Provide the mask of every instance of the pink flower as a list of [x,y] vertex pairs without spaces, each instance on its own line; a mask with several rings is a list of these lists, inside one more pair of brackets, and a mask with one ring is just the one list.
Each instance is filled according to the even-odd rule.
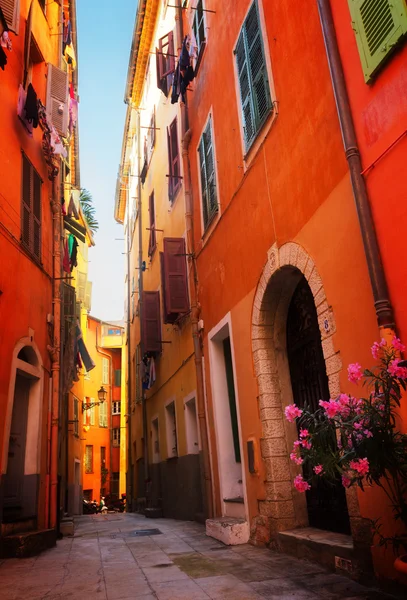
[[303,493],[304,492],[312,488],[311,487],[305,480],[304,480],[302,475],[297,475],[294,480],[294,485],[297,490],[298,491]]
[[392,340],[392,346],[397,350],[400,352],[404,352],[406,349],[405,345],[401,343],[401,340],[395,336],[394,336]]
[[371,351],[373,358],[377,360],[378,359],[380,355],[380,351],[382,347],[386,346],[386,341],[383,337],[380,342],[374,342],[374,343],[371,348]]
[[339,411],[340,410],[340,406],[337,401],[330,399],[332,400],[326,401],[320,400],[319,403],[320,406],[325,409],[326,414],[328,418],[334,418]]
[[346,475],[342,475],[342,484],[345,488],[349,488],[351,485],[351,479]]
[[306,429],[300,429],[300,438],[303,438],[308,436],[309,435],[309,431]]
[[363,476],[369,473],[369,462],[367,458],[362,458],[364,459],[359,459],[355,461],[351,461],[350,464],[350,468],[355,471],[360,475]]
[[300,446],[301,446],[301,442],[300,440],[296,440],[293,445],[294,445],[294,448],[296,448]]
[[398,365],[400,361],[400,359],[395,359],[390,362],[388,369],[388,372],[394,377],[402,378],[403,379],[407,378],[407,368],[405,367],[399,367]]
[[320,475],[323,473],[323,465],[319,464],[320,465],[316,465],[313,469],[315,473],[315,474]]
[[348,380],[353,383],[357,383],[363,376],[363,371],[361,366],[358,362],[353,364],[348,365]]
[[363,432],[366,437],[369,438],[373,437],[373,433],[369,430],[365,429],[364,432]]
[[309,440],[303,439],[301,442],[302,447],[309,450],[310,448],[311,450],[311,442]]
[[353,425],[353,426],[355,430],[359,430],[362,429],[363,426],[361,426],[363,425],[357,422],[356,421]]
[[303,411],[296,406],[295,404],[290,404],[292,405],[288,405],[285,409],[285,415],[287,419],[289,422],[293,422],[296,418],[301,416]]
[[303,460],[301,456],[299,456],[294,452],[293,451],[290,455],[290,459],[298,465],[301,465],[303,462]]

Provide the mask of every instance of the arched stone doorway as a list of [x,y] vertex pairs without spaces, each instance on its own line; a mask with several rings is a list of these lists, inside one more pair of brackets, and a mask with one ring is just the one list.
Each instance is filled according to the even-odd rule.
[[[311,257],[298,244],[288,243],[279,248],[275,245],[269,250],[267,262],[256,292],[252,316],[252,342],[254,365],[258,383],[260,416],[262,423],[263,437],[261,441],[261,451],[266,470],[266,499],[259,501],[259,515],[252,525],[252,533],[259,526],[268,530],[271,536],[282,530],[311,525],[305,495],[297,493],[292,484],[294,477],[302,471],[288,458],[297,437],[296,425],[288,423],[284,417],[284,407],[293,402],[295,391],[292,384],[287,345],[287,323],[291,302],[296,289],[301,282],[305,283],[312,299],[321,352],[320,374],[322,378],[316,387],[325,385],[325,392],[332,398],[340,393],[339,376],[342,366],[339,353],[335,351],[333,340],[335,325],[333,313],[328,304],[321,279]],[[356,493],[352,490],[352,510],[356,517],[359,513]],[[321,393],[316,389],[315,394]]]
[[13,355],[5,428],[3,462],[2,467],[2,522],[14,522],[37,517],[38,493],[39,488],[41,428],[43,388],[43,373],[41,357],[35,345],[30,338],[25,338],[16,345]]

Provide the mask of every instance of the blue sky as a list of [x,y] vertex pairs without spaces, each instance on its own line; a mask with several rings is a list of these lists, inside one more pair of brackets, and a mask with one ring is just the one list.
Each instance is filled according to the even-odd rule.
[[81,185],[91,192],[96,207],[99,230],[95,237],[96,246],[89,251],[89,278],[93,283],[91,315],[104,320],[117,320],[123,318],[124,304],[124,242],[114,240],[123,237],[123,228],[114,219],[114,202],[116,181],[120,157],[126,107],[123,101],[133,29],[138,0],[117,0],[113,3],[99,0],[77,0],[79,94],[80,98],[79,117]]

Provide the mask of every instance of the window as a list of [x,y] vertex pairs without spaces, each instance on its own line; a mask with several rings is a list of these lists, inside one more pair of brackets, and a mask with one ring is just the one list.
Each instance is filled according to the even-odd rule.
[[93,446],[91,445],[86,445],[85,452],[85,473],[90,474],[88,473],[93,473]]
[[397,44],[407,34],[407,8],[405,0],[348,0],[352,19],[352,27],[355,33],[366,84],[371,82],[375,73],[393,51]]
[[158,47],[156,49],[157,87],[167,96],[172,84],[172,75],[175,70],[175,61],[174,38],[173,33],[171,30],[168,34],[159,39],[158,43]]
[[169,165],[169,175],[168,179],[169,183],[169,198],[171,202],[175,199],[176,194],[181,185],[180,168],[180,159],[178,143],[177,122],[176,117],[167,130],[168,155]]
[[112,428],[113,442],[113,446],[116,447],[120,446],[120,428],[114,428],[113,430]]
[[109,359],[107,358],[103,358],[102,361],[102,384],[109,384]]
[[104,427],[105,429],[108,425],[108,411],[107,402],[103,402],[105,403],[99,405],[99,427]]
[[205,45],[206,38],[205,37],[205,26],[203,6],[203,0],[199,0],[196,3],[196,8],[194,11],[194,15],[192,27],[196,41],[198,50],[198,62],[199,60],[199,56],[203,50]]
[[210,118],[201,138],[198,149],[199,157],[201,181],[202,204],[204,228],[205,230],[218,210],[217,191],[213,143],[212,130],[212,120]]
[[143,346],[144,352],[156,354],[161,352],[161,331],[160,308],[160,295],[158,291],[157,292],[143,291],[142,298],[142,312],[143,326],[142,330],[143,334]]
[[157,418],[152,421],[152,428],[151,433],[152,443],[153,463],[156,463],[160,462],[160,458],[159,435],[159,427],[158,418]]
[[198,425],[196,409],[196,404],[195,397],[185,402],[185,424],[186,430],[187,450],[188,454],[199,454],[198,429]]
[[156,248],[156,242],[155,219],[155,210],[154,195],[153,191],[149,197],[149,221],[150,225],[148,254],[151,258]]
[[22,154],[22,197],[21,220],[21,240],[23,245],[36,259],[40,260],[41,254],[41,178],[25,155],[26,154]]
[[155,134],[156,126],[155,107],[153,107],[148,133],[147,139],[148,143],[147,151],[148,155],[148,162],[150,162],[152,154],[155,144],[155,140],[156,136]]
[[111,482],[110,491],[113,496],[119,496],[119,483],[120,473],[118,472],[112,472],[111,477]]
[[115,401],[113,402],[112,403],[112,414],[120,414],[121,410],[121,402],[119,401]]
[[[88,421],[88,412],[87,410],[83,410],[83,425],[87,425]],[[85,404],[89,402],[89,398],[88,397],[84,397],[83,403]]]
[[180,315],[189,312],[189,302],[186,259],[186,247],[184,238],[164,238],[164,252],[160,253],[162,294],[163,298],[163,319],[164,323],[173,323],[178,319]]
[[20,4],[19,0],[0,0],[0,8],[1,8],[8,27],[10,30],[16,34],[18,34],[19,30]]
[[167,450],[168,458],[170,458],[178,456],[177,439],[176,421],[175,408],[175,404],[176,403],[172,402],[166,406],[165,416],[166,418],[167,446]]
[[[94,406],[89,409],[90,417],[90,425],[93,426],[95,425],[95,406]],[[90,398],[90,402],[94,404],[95,400],[94,398]]]
[[74,424],[73,422],[74,428],[74,434],[77,438],[79,435],[79,402],[77,398],[73,397],[73,418]]
[[[114,385],[117,387],[121,387],[121,369],[116,369],[114,372]],[[134,281],[134,278],[133,279]]]
[[47,99],[46,104],[47,116],[53,124],[60,135],[66,137],[68,130],[69,117],[68,94],[68,74],[50,63],[48,64],[47,85]]
[[246,152],[250,147],[272,109],[272,104],[263,46],[262,36],[258,13],[257,0],[255,0],[251,7],[243,25],[235,51],[240,91],[241,104]]

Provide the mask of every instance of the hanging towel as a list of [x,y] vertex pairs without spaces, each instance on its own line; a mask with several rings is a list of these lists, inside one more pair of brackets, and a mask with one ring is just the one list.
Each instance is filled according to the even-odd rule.
[[70,273],[71,272],[70,261],[68,243],[68,242],[65,238],[64,245],[63,265],[64,272]]
[[73,234],[69,234],[68,239],[68,246],[70,259],[72,256],[72,252],[74,245],[75,238]]
[[64,53],[65,58],[72,68],[72,70],[76,70],[76,57],[73,45],[69,44],[70,45],[66,45]]
[[95,364],[90,355],[88,351],[84,342],[82,332],[78,324],[76,326],[76,337],[78,346],[78,350],[80,354],[83,363],[87,372],[95,368]]
[[70,256],[71,271],[72,273],[73,268],[77,266],[78,262],[77,261],[77,252],[78,244],[76,239],[73,235],[72,237],[74,237],[72,252]]
[[149,370],[149,376],[148,389],[150,389],[154,384],[156,380],[156,373],[154,357],[151,357],[150,361]]

